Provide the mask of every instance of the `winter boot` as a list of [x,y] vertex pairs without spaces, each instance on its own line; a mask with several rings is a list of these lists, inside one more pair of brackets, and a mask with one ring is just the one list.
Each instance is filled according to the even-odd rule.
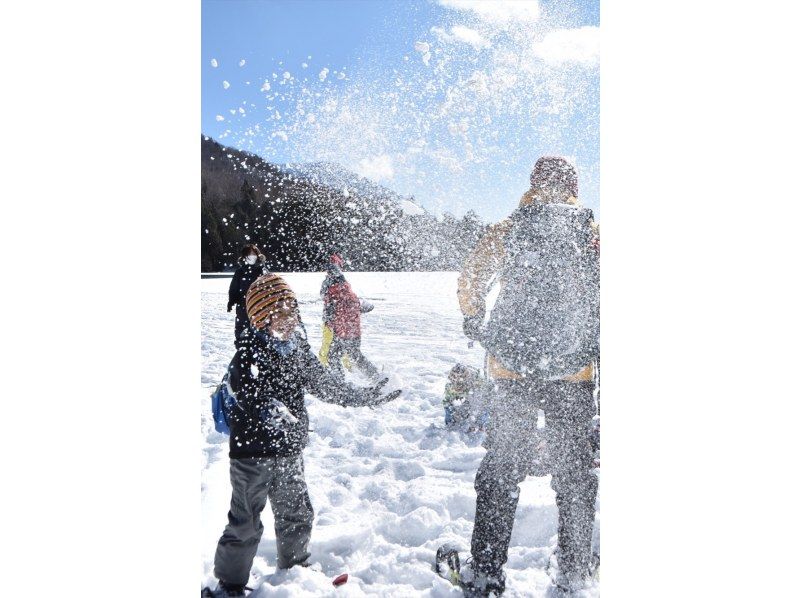
[[552,581],[554,589],[558,591],[554,594],[568,596],[585,588],[587,584],[587,576],[574,572],[566,574],[558,572]]
[[459,583],[466,598],[486,598],[499,597],[505,590],[505,575],[501,570],[498,574],[491,575],[477,570],[471,565],[463,570]]
[[547,594],[548,598],[558,598],[572,596],[577,592],[588,588],[594,585],[599,579],[599,573],[600,557],[598,553],[593,552],[588,568],[584,571],[576,571],[562,572],[559,567],[558,560],[558,549],[556,549],[551,556],[547,569],[552,584]]
[[220,581],[216,589],[212,591],[210,588],[204,588],[201,594],[201,598],[220,598],[243,597],[245,596],[245,589],[249,590],[251,589],[243,585],[230,584]]

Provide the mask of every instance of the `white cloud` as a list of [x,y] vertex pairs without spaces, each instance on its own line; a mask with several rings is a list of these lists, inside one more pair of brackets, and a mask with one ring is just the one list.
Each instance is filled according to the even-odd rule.
[[244,66],[246,62],[245,59],[241,59],[238,64],[240,68]]
[[330,70],[326,67],[320,71],[319,76],[319,80],[321,81],[325,81]]
[[439,4],[447,8],[464,11],[468,11],[473,13],[482,20],[495,22],[522,21],[536,21],[540,15],[539,4],[537,0],[438,0]]
[[394,176],[394,170],[390,156],[386,154],[382,154],[371,158],[367,158],[360,160],[355,170],[361,176],[377,182],[384,180],[391,180]]
[[455,25],[451,31],[453,36],[460,41],[467,43],[478,49],[487,47],[491,44],[478,32],[465,26]]
[[222,84],[223,88],[227,90],[230,86],[229,82],[226,80],[222,82]]
[[473,29],[460,25],[456,25],[448,32],[444,29],[440,27],[432,27],[431,31],[442,43],[454,43],[459,42],[468,44],[472,46],[476,49],[486,48],[491,46],[490,42],[477,31]]
[[213,68],[217,68],[218,67],[218,63],[216,59],[214,58],[212,58],[211,61],[211,65]]
[[541,42],[533,44],[533,51],[536,56],[551,64],[576,63],[593,65],[598,63],[600,46],[600,31],[598,26],[586,26],[580,28],[555,30],[548,33]]
[[217,122],[221,122],[225,120],[225,118],[224,117],[220,115],[216,115],[216,120]]
[[270,84],[268,80],[265,80],[261,88],[261,91],[265,92],[270,90]]

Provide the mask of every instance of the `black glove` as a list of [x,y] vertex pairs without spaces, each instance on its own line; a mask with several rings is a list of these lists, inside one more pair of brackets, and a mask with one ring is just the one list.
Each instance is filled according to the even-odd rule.
[[373,387],[364,389],[363,393],[362,404],[364,406],[374,406],[389,402],[399,397],[402,391],[398,389],[391,392],[385,395],[382,395],[382,390],[388,381],[388,378],[384,378]]
[[234,304],[230,303],[228,303],[227,308],[227,312],[231,312]]
[[483,335],[483,326],[484,314],[480,313],[472,316],[465,316],[463,324],[463,330],[465,335],[472,340],[480,341]]

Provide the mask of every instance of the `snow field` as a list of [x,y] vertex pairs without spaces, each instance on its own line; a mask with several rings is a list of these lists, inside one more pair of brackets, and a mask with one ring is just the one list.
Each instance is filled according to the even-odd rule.
[[[310,558],[321,565],[322,572],[299,568],[277,573],[272,513],[268,507],[262,515],[265,531],[255,560],[250,585],[253,598],[315,596],[458,596],[462,594],[431,570],[436,548],[447,541],[463,548],[462,558],[468,557],[475,507],[474,475],[485,451],[480,445],[481,437],[445,431],[441,401],[448,371],[458,361],[482,369],[483,353],[479,346],[469,348],[461,329],[462,320],[456,297],[456,273],[345,273],[358,295],[375,303],[375,310],[362,316],[362,351],[391,378],[389,385],[404,389],[400,399],[376,408],[343,408],[306,396],[312,433],[304,455],[306,478],[315,512]],[[201,280],[202,336],[201,411],[201,584],[214,586],[213,559],[217,541],[225,525],[231,492],[228,469],[228,437],[214,431],[209,397],[233,354],[233,313],[226,313],[228,278]],[[506,571],[508,596],[545,596],[549,581],[545,569],[555,540],[557,513],[548,478],[529,478],[523,483]],[[298,295],[301,313],[312,347],[317,351],[321,342],[321,301],[318,294],[324,273],[291,273],[283,275]],[[349,583],[334,589],[330,581],[341,572],[349,573]],[[599,542],[599,511],[595,534]],[[599,596],[595,588],[584,595]],[[357,374],[352,381],[365,383]]]

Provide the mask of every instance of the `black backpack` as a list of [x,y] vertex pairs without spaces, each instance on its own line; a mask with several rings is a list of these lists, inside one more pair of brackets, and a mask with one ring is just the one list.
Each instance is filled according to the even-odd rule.
[[599,353],[599,256],[592,244],[592,210],[563,204],[536,204],[521,207],[511,215],[512,226],[504,241],[506,256],[500,276],[503,284],[482,339],[484,347],[507,368],[516,372],[548,378],[555,378],[575,373],[591,362]]

